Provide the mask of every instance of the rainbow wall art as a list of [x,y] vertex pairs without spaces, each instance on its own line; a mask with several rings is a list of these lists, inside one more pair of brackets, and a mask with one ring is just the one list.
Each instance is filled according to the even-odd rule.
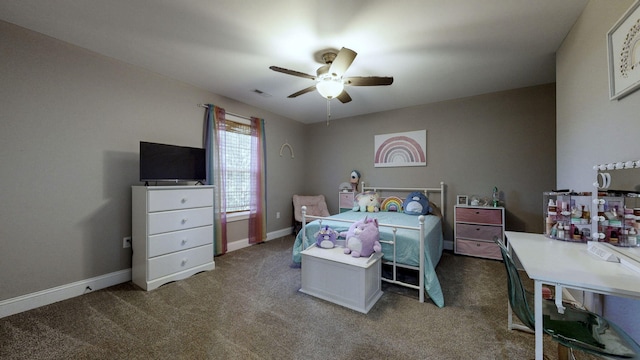
[[418,130],[409,132],[375,135],[374,140],[374,167],[380,167],[418,166],[426,166],[426,130]]

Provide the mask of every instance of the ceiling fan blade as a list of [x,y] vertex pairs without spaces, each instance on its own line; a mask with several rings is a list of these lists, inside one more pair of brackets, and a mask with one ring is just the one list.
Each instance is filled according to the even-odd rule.
[[368,86],[391,85],[393,82],[393,77],[380,77],[375,76],[371,77],[348,77],[344,79],[344,84],[352,86]]
[[294,98],[296,97],[312,91],[316,90],[316,86],[314,83],[314,85],[299,91],[288,96],[288,98]]
[[352,100],[350,96],[347,92],[343,90],[341,94],[337,96],[337,98],[340,102],[345,103],[347,103],[351,101]]
[[356,52],[350,49],[343,47],[338,53],[336,57],[331,64],[329,71],[330,74],[335,74],[335,76],[340,77],[345,73],[354,60],[357,54]]
[[316,76],[311,75],[300,72],[279,67],[275,66],[270,66],[269,68],[274,71],[279,72],[290,75],[306,78],[313,80],[316,80]]

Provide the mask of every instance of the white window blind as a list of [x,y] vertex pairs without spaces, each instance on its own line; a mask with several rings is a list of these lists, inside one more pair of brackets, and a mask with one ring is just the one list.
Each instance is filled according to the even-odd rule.
[[232,212],[248,211],[250,204],[250,177],[251,155],[251,129],[249,125],[233,121],[227,121],[225,134],[226,138],[226,153],[225,157],[226,161],[226,213]]

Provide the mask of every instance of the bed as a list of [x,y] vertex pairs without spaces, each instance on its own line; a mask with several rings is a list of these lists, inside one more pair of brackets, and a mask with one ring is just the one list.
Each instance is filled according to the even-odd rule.
[[[314,234],[319,231],[321,226],[328,226],[339,232],[346,231],[352,223],[365,217],[373,217],[378,219],[383,256],[383,263],[390,268],[389,275],[383,275],[383,281],[418,290],[419,302],[424,302],[425,291],[431,300],[439,307],[444,307],[444,300],[442,290],[435,269],[441,257],[443,249],[443,226],[445,210],[444,184],[442,181],[439,187],[423,188],[403,188],[366,186],[362,183],[361,192],[372,191],[379,193],[382,199],[401,198],[414,191],[423,192],[429,199],[430,204],[434,211],[426,216],[409,215],[402,212],[385,211],[385,207],[378,212],[347,211],[327,217],[308,216],[303,209],[302,230],[297,234],[293,249],[292,259],[295,265],[301,263],[301,256],[300,252],[314,244]],[[418,272],[418,284],[401,281],[397,275],[398,268],[410,269]],[[344,240],[338,242],[338,246],[344,246]],[[438,202],[432,200],[437,198]]]

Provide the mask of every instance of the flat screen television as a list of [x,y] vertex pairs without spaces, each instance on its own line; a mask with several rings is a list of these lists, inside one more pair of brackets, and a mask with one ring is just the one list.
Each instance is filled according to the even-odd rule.
[[205,149],[140,141],[140,181],[169,181],[173,182],[200,181],[206,180],[206,162]]

